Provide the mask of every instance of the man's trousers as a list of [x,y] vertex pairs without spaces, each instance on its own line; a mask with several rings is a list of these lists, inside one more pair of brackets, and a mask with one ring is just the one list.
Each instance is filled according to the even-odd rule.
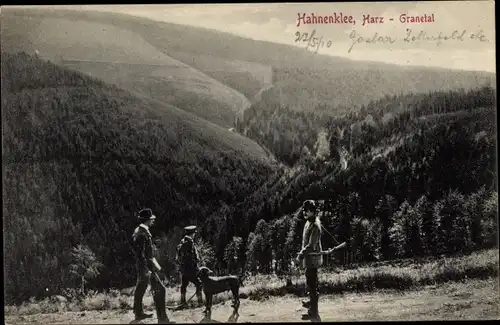
[[309,314],[316,316],[319,314],[318,307],[318,301],[319,297],[318,290],[318,269],[316,268],[307,268],[306,271],[306,283],[309,294],[310,302]]
[[196,287],[196,293],[198,301],[200,305],[203,303],[202,292],[202,287],[203,285],[200,279],[197,277],[196,270],[187,270],[182,273],[181,280],[181,304],[184,304],[186,301],[186,293],[187,287],[189,283],[193,283]]
[[142,301],[148,285],[150,282],[158,320],[168,320],[165,304],[166,304],[166,293],[165,289],[154,274],[150,273],[146,270],[142,270],[138,275],[134,297],[134,313],[136,316],[144,314]]

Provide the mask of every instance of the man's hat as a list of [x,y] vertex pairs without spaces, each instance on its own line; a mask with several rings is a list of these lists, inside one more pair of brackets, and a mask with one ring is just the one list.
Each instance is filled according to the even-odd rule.
[[314,201],[312,200],[306,200],[303,202],[302,209],[305,211],[315,211],[316,209],[316,205]]
[[196,232],[196,226],[192,225],[190,226],[188,226],[184,228],[185,232],[188,233],[192,233]]
[[139,211],[138,215],[138,219],[141,221],[145,221],[152,220],[156,219],[156,218],[155,214],[154,216],[151,209],[147,208]]

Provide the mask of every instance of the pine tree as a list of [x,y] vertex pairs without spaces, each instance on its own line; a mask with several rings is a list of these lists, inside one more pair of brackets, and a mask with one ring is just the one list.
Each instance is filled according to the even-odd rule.
[[381,254],[384,259],[391,259],[393,256],[390,234],[390,230],[393,225],[393,215],[395,211],[396,203],[395,199],[390,195],[384,195],[378,202],[375,208],[375,212],[382,225],[381,234],[381,246],[380,250]]
[[422,224],[422,216],[409,202],[405,200],[393,217],[394,223],[389,232],[392,244],[397,256],[401,258],[408,257],[415,257],[423,255],[423,244],[421,236]]
[[238,272],[240,267],[239,254],[241,248],[242,242],[243,242],[241,237],[234,236],[232,240],[226,247],[224,254],[224,261],[228,267],[228,272],[231,273]]
[[422,195],[415,204],[414,209],[416,214],[421,216],[422,220],[422,225],[420,231],[420,237],[422,240],[424,253],[427,255],[437,255],[437,241],[436,234],[437,226],[435,221],[433,217],[432,203],[427,199],[426,195]]
[[245,270],[255,273],[258,271],[258,265],[257,261],[258,255],[258,241],[255,235],[252,231],[248,236],[246,252],[246,263]]
[[437,226],[437,237],[439,248],[439,253],[449,254],[463,251],[467,247],[469,239],[467,224],[465,220],[465,215],[463,207],[464,197],[463,195],[456,191],[449,191],[444,198],[438,201],[434,205],[434,216]]
[[80,279],[80,291],[82,295],[85,294],[85,284],[88,279],[93,279],[100,275],[100,270],[104,265],[98,261],[95,255],[88,246],[79,244],[73,248],[71,253],[72,257],[72,263],[70,266],[70,272],[74,277],[76,279]]

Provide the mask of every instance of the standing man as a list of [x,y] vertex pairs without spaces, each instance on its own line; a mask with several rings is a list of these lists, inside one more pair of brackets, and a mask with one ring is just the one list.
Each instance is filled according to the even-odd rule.
[[142,301],[148,285],[150,282],[158,319],[158,323],[169,323],[165,305],[166,301],[166,294],[165,289],[161,283],[157,274],[161,269],[154,256],[154,252],[155,248],[152,240],[152,236],[149,230],[154,224],[156,218],[153,214],[151,209],[144,209],[139,212],[138,218],[141,223],[134,231],[133,236],[133,246],[136,259],[136,266],[138,277],[134,297],[134,312],[136,320],[141,320],[147,318],[151,318],[153,314],[146,314],[143,310],[143,305]]
[[177,254],[176,258],[181,274],[181,305],[186,304],[186,289],[190,282],[196,285],[196,293],[199,305],[203,305],[202,288],[202,283],[197,276],[199,258],[198,257],[198,253],[194,244],[194,237],[196,233],[196,226],[189,226],[184,228],[185,234],[177,248]]
[[316,206],[314,201],[310,200],[305,200],[301,208],[304,217],[307,221],[304,228],[303,233],[302,248],[297,257],[297,262],[302,264],[306,271],[305,273],[307,286],[310,300],[303,302],[303,306],[309,309],[307,313],[302,315],[302,320],[315,320],[319,319],[318,302],[319,297],[317,289],[318,283],[318,268],[322,266],[323,262],[323,257],[320,253],[322,252],[321,239],[321,226],[319,218],[316,214]]

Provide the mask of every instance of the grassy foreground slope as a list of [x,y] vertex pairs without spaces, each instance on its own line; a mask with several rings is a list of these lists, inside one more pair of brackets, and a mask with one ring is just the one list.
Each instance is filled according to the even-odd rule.
[[127,92],[76,72],[62,68],[24,53],[14,54],[2,53],[2,133],[3,137],[5,241],[6,301],[14,301],[36,295],[45,287],[67,286],[72,281],[69,273],[70,251],[77,244],[87,244],[104,266],[98,282],[107,285],[132,281],[135,274],[129,243],[129,236],[136,222],[133,213],[144,207],[151,207],[159,219],[155,235],[167,234],[175,226],[181,227],[189,222],[200,223],[217,207],[242,200],[266,179],[275,167],[272,161],[258,145],[247,139],[176,108],[141,97],[136,97]]
[[[365,320],[388,319],[396,316],[394,312],[385,314],[383,302],[398,299],[398,301],[425,297],[435,301],[437,292],[444,301],[466,303],[461,309],[467,309],[472,303],[488,313],[480,317],[490,317],[499,313],[494,308],[498,300],[498,258],[498,248],[479,252],[469,255],[446,259],[441,258],[427,261],[405,260],[380,265],[372,264],[345,269],[337,268],[333,270],[324,268],[320,272],[321,315],[331,317],[341,317],[331,312],[333,308],[352,303],[356,300],[361,308],[361,298],[378,304],[379,313],[368,312],[364,315],[341,316],[358,319],[364,316]],[[59,312],[61,318],[72,322],[71,314],[64,315],[60,312],[78,312],[86,311],[85,322],[91,322],[89,318],[93,311],[124,313],[133,306],[133,287],[126,295],[113,288],[105,293],[92,292],[79,301],[70,297],[69,303],[65,305],[52,304],[49,299],[28,302],[18,306],[6,306],[7,320],[12,321],[21,316],[30,322],[36,320],[31,316],[51,317],[43,314]],[[290,308],[289,312],[280,310],[284,317],[300,305],[298,297],[305,295],[304,275],[298,273],[293,278],[294,286],[286,288],[284,280],[272,275],[259,275],[245,279],[245,284],[240,291],[242,306],[240,310],[241,317],[250,321],[264,321],[258,317],[271,301],[288,302],[281,307]],[[231,293],[227,292],[214,296],[214,319],[220,319],[222,310],[228,308],[230,304],[219,304],[232,298]],[[172,317],[177,321],[185,317],[202,315],[198,308],[172,313]],[[168,305],[176,305],[178,298],[176,288],[171,286],[167,293]],[[154,310],[152,297],[148,295],[145,299],[146,309]],[[421,300],[414,312],[414,316],[419,316],[423,304]],[[444,310],[436,311],[431,316],[442,318]],[[194,294],[194,288],[188,286],[188,295]],[[432,300],[429,307],[439,307]],[[407,315],[403,310],[399,310],[400,316]],[[480,297],[473,295],[472,290],[476,293],[481,292]],[[96,314],[92,322],[100,320]],[[335,306],[327,303],[336,300]],[[256,310],[258,315],[251,316]],[[379,301],[374,301],[377,296]]]
[[[429,286],[421,290],[404,293],[396,292],[377,292],[361,294],[353,293],[331,296],[321,296],[319,303],[320,316],[323,322],[384,321],[467,320],[491,320],[498,319],[498,281],[492,279],[484,281],[470,281],[462,283],[447,283],[441,286]],[[302,298],[290,296],[274,297],[257,301],[242,299],[240,309],[239,323],[301,322],[301,315],[304,311],[300,306]],[[7,314],[5,324],[38,324],[43,323],[86,324],[119,324],[130,323],[133,318],[131,308],[123,309],[80,312],[62,312],[47,314],[33,314],[29,315]],[[187,309],[170,314],[175,323],[202,323],[207,321],[203,318],[202,308]],[[233,308],[228,303],[214,307],[211,323],[235,322],[230,317]],[[154,312],[151,296],[146,296],[145,300],[150,312]],[[156,323],[157,319],[153,318],[142,322],[152,324]],[[99,305],[99,299],[94,299],[96,305]]]

